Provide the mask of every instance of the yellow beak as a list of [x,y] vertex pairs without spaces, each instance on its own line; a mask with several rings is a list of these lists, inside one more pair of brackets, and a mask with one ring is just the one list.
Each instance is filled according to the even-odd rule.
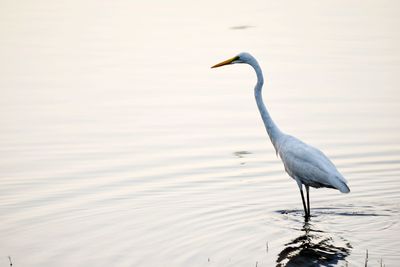
[[236,56],[234,57],[219,63],[211,67],[211,68],[215,68],[230,64],[237,59],[239,58]]

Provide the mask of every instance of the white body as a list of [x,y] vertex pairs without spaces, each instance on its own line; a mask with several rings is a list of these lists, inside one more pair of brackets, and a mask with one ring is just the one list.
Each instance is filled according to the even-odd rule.
[[[286,171],[297,183],[300,190],[306,222],[310,216],[309,187],[319,188],[324,187],[337,189],[343,193],[348,193],[350,190],[344,177],[338,171],[332,162],[319,150],[307,144],[292,136],[282,133],[273,121],[268,112],[264,104],[262,97],[262,89],[264,81],[261,68],[254,57],[247,53],[241,53],[233,58],[232,58],[217,64],[212,67],[213,68],[236,63],[246,63],[253,67],[257,76],[257,83],[254,89],[255,99],[264,124],[270,139],[277,153],[280,157],[284,165]],[[305,186],[307,195],[307,205],[304,198],[303,189],[303,185]]]
[[313,187],[317,188],[324,187],[337,189],[344,193],[351,192],[344,177],[338,171],[332,162],[319,150],[307,144],[292,136],[282,133],[273,121],[268,112],[264,104],[261,93],[264,81],[262,71],[256,59],[248,53],[241,53],[233,58],[222,62],[213,66],[213,68],[225,65],[239,63],[246,63],[253,67],[257,76],[257,83],[254,90],[256,102],[266,129],[272,143],[275,148],[276,152],[282,160],[286,171],[292,178],[296,180],[302,194],[302,185],[306,186],[308,198],[308,188]]
[[350,190],[345,179],[338,171],[333,163],[319,150],[311,146],[292,136],[282,133],[273,121],[268,112],[264,104],[261,93],[263,82],[263,77],[261,69],[254,57],[246,53],[238,55],[253,67],[257,75],[257,83],[255,87],[255,96],[258,108],[262,117],[267,132],[275,148],[276,152],[282,160],[286,171],[292,178],[296,180],[300,189],[303,185],[318,188],[323,187],[339,189],[341,193],[348,193]]
[[263,75],[258,63],[252,56],[246,53],[242,53],[239,57],[245,59],[247,63],[253,67],[257,75],[257,83],[255,87],[255,96],[257,104],[268,134],[275,148],[276,152],[281,158],[287,172],[292,178],[296,180],[300,189],[303,185],[318,188],[323,187],[339,189],[342,193],[348,193],[350,190],[345,179],[338,171],[333,163],[319,150],[311,146],[292,136],[282,133],[275,124],[269,114],[263,102],[261,92],[263,84]]
[[302,184],[316,188],[324,187],[337,189],[344,193],[348,193],[350,190],[346,184],[347,182],[343,176],[338,171],[332,162],[319,150],[311,146],[306,144],[298,139],[289,135],[282,135],[277,144],[277,152],[282,160],[286,171],[291,177],[295,179],[300,186]]

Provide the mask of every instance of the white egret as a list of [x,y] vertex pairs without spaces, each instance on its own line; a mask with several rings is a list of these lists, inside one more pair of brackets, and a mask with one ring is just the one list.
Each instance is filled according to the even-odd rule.
[[[281,132],[277,126],[273,121],[266,108],[263,101],[261,92],[264,81],[262,71],[256,59],[248,53],[240,53],[239,55],[212,66],[212,68],[220,67],[226,65],[240,63],[246,63],[253,67],[257,76],[257,82],[254,90],[256,102],[267,132],[277,154],[281,159],[284,165],[286,171],[297,183],[300,190],[306,220],[309,220],[310,214],[309,187],[319,188],[324,187],[336,189],[343,193],[348,193],[350,190],[344,177],[338,171],[333,163],[319,150],[309,145],[294,137]],[[303,184],[307,194],[307,205],[305,201],[303,191]]]

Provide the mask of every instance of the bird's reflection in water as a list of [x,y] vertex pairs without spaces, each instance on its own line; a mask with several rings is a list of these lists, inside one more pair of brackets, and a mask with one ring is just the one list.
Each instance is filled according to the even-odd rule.
[[284,249],[279,253],[277,261],[277,267],[281,267],[302,266],[306,267],[310,266],[335,266],[340,263],[345,263],[345,259],[350,253],[352,247],[351,247],[350,243],[339,237],[334,239],[330,234],[316,229],[309,223],[305,223],[301,230],[301,235],[286,244]]

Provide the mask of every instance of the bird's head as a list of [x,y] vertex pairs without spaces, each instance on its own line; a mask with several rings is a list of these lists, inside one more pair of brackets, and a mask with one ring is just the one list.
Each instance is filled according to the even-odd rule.
[[239,63],[249,63],[254,59],[249,53],[243,52],[234,57],[221,62],[211,67],[211,68],[215,68],[220,67],[226,65],[234,64]]

